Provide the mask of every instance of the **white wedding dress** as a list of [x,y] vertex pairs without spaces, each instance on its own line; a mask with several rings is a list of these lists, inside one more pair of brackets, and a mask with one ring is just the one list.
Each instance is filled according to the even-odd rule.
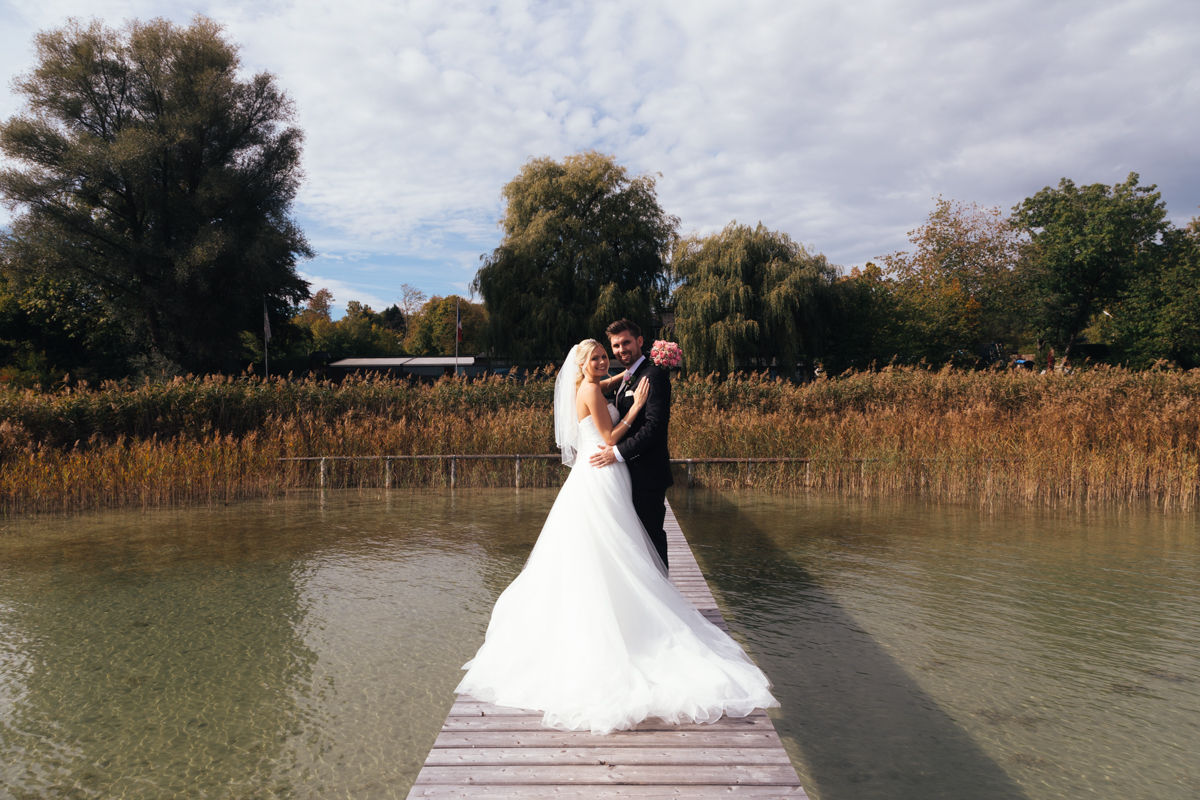
[[[455,691],[501,706],[544,711],[543,724],[565,730],[588,730],[600,734],[629,729],[649,716],[672,722],[715,722],[723,715],[742,717],[757,708],[777,705],[766,677],[733,639],[705,619],[670,582],[632,505],[630,476],[625,463],[594,469],[587,459],[603,442],[590,416],[579,423],[579,455],[552,508],[525,568],[496,601],[483,646],[463,668],[469,670]],[[615,423],[618,411],[608,407]]]

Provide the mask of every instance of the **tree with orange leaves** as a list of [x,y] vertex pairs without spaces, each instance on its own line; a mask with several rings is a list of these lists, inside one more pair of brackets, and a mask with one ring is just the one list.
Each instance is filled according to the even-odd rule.
[[878,258],[892,282],[902,332],[899,346],[901,358],[926,360],[933,363],[973,363],[979,359],[979,345],[991,343],[1012,346],[1018,344],[1024,331],[1023,296],[1020,272],[1016,269],[1021,255],[1021,234],[997,208],[983,208],[974,203],[960,203],[940,198],[925,224],[908,234],[915,248],[913,252],[897,252]]

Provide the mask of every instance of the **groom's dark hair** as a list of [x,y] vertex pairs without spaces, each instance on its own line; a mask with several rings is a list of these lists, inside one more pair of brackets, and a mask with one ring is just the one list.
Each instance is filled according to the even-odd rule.
[[628,331],[634,339],[642,336],[639,326],[632,321],[623,318],[612,323],[606,328],[606,334],[611,337]]

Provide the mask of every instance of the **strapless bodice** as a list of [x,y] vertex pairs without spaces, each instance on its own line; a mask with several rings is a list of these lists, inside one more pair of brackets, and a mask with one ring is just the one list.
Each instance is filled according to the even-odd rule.
[[[597,428],[593,417],[589,415],[579,422],[580,427],[579,452],[588,452],[606,444]],[[619,418],[619,412],[613,404],[607,406],[613,425]]]

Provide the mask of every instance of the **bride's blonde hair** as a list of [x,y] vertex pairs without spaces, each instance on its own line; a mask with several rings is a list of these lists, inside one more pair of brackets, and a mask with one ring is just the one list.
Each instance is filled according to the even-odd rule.
[[597,340],[591,339],[585,339],[578,344],[575,359],[579,371],[576,377],[576,392],[583,381],[585,376],[585,367],[589,362],[595,349],[602,345]]

